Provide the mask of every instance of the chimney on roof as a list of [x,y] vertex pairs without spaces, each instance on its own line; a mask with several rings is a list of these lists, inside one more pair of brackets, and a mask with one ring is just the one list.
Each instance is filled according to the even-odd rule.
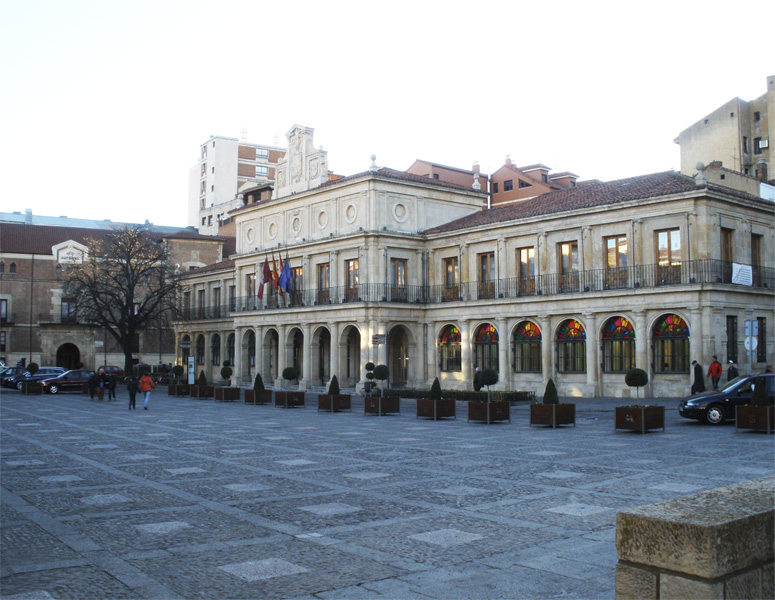
[[513,165],[511,160],[510,155],[506,155],[504,163],[507,166]]
[[32,224],[32,210],[28,208],[26,209],[25,210],[25,223],[28,224]]
[[478,162],[479,161],[474,161],[472,168],[472,171],[475,173],[480,174],[480,166]]

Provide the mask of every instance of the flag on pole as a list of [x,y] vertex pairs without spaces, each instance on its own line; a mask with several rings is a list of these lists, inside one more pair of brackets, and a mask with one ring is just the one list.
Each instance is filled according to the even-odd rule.
[[282,295],[282,291],[279,287],[279,274],[274,254],[274,249],[272,255],[273,264],[272,269],[272,281],[274,289],[279,292],[280,295]]
[[285,290],[287,293],[291,293],[292,289],[292,276],[289,261],[288,252],[286,249],[286,257],[284,265],[281,260],[281,274],[278,283],[281,290]]
[[262,301],[263,297],[265,284],[271,282],[271,273],[269,268],[268,261],[265,254],[265,260],[263,266],[261,277],[259,282],[258,293],[258,299]]

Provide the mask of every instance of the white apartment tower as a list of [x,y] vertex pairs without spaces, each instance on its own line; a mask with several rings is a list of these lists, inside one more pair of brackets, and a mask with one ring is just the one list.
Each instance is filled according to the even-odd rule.
[[242,205],[239,195],[242,190],[264,184],[274,184],[276,163],[285,155],[286,150],[282,147],[249,143],[244,132],[241,139],[221,136],[212,136],[200,146],[198,163],[189,170],[188,225],[196,227],[200,234],[213,235],[218,233],[219,222],[226,217],[227,211]]

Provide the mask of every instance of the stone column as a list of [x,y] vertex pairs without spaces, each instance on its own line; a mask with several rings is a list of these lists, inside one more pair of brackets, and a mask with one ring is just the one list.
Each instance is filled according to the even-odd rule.
[[497,318],[496,323],[498,331],[498,337],[499,341],[498,346],[499,368],[499,386],[509,390],[511,383],[511,371],[508,359],[508,339],[507,318]]
[[593,313],[585,313],[586,347],[587,377],[587,384],[593,387],[593,393],[595,396],[599,395],[598,388],[600,364],[599,363],[599,349],[598,345],[596,315]]
[[363,393],[364,388],[363,384],[367,381],[365,378],[365,365],[371,361],[376,365],[377,363],[371,359],[370,353],[371,347],[371,331],[367,322],[363,321],[358,324],[360,331],[360,371],[359,382],[356,387],[357,393]]
[[690,309],[690,317],[691,321],[689,324],[690,338],[690,355],[689,360],[697,360],[706,370],[708,365],[704,357],[703,338],[702,310],[698,307]]
[[310,326],[307,322],[302,325],[303,344],[302,367],[302,376],[299,382],[299,390],[307,390],[311,385],[312,380],[311,365],[311,358],[312,350],[310,330]]
[[542,355],[542,378],[544,388],[551,377],[556,381],[555,368],[553,361],[554,354],[553,351],[554,340],[551,325],[551,317],[547,316],[542,316],[537,319],[539,327],[541,331],[542,341],[541,349]]
[[657,366],[650,364],[648,355],[649,341],[647,331],[647,319],[646,312],[641,310],[633,313],[634,318],[635,340],[635,367],[642,369],[648,374],[648,383],[644,390],[644,395],[650,398],[653,394],[652,389],[652,385],[654,373]]
[[459,262],[460,280],[458,283],[460,287],[460,294],[463,300],[468,300],[470,296],[468,283],[470,282],[468,248],[468,244],[463,242],[460,246],[460,258]]
[[234,331],[235,338],[234,359],[234,363],[233,367],[234,371],[234,379],[238,382],[243,382],[244,373],[243,375],[242,352],[242,339],[244,328],[240,327],[236,327]]
[[285,383],[282,377],[282,374],[287,365],[287,356],[288,352],[287,341],[287,333],[285,324],[278,326],[278,335],[277,368],[277,378],[275,381],[275,389],[281,389]]
[[469,322],[466,318],[460,321],[461,345],[461,360],[462,374],[464,385],[464,389],[472,389],[473,377],[473,366],[472,364],[473,358],[470,327]]
[[336,322],[329,322],[328,324],[330,335],[330,360],[329,371],[332,377],[336,374],[338,381],[342,382],[343,378],[340,369],[340,362],[342,349],[340,343],[339,324]]
[[[264,340],[264,327],[254,327],[255,339],[255,366],[251,373],[251,379],[254,380],[257,373],[261,373],[262,377],[262,380],[266,381],[264,374],[264,362],[266,354],[265,355]],[[251,387],[253,382],[251,380]]]
[[435,253],[434,250],[429,250],[428,253],[427,272],[428,276],[427,285],[430,287],[435,285],[436,281],[437,269],[436,271],[434,257]]
[[430,383],[432,385],[433,380],[439,376],[438,362],[436,346],[436,332],[437,328],[436,323],[432,322],[425,322],[426,356],[426,361],[427,379]]
[[[339,250],[333,250],[330,252],[329,267],[329,287],[335,289],[344,286],[344,280],[340,281],[339,274]],[[340,299],[334,296],[334,290],[330,288],[329,292],[329,296],[332,302]]]

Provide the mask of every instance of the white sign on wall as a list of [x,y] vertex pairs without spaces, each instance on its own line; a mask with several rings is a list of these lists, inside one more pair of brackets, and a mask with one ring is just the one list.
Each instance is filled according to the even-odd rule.
[[732,283],[743,285],[752,286],[752,267],[749,265],[745,265],[734,263],[733,264]]

